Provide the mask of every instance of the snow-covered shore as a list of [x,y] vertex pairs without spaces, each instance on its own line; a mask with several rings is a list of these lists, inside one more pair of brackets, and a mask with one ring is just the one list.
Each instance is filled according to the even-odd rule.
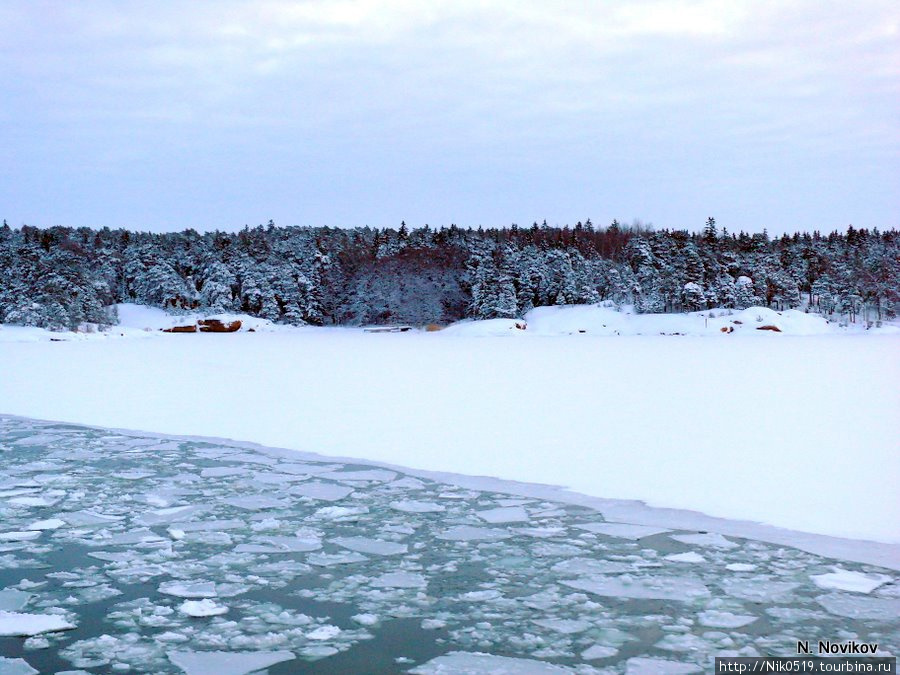
[[900,370],[896,335],[793,335],[751,331],[714,337],[650,335],[609,339],[586,332],[549,340],[531,316],[528,334],[542,339],[483,339],[479,326],[437,333],[368,334],[352,329],[278,329],[251,333],[175,335],[141,331],[148,339],[88,339],[59,342],[5,342],[0,345],[0,411],[25,416],[166,433],[225,437],[267,445],[388,463],[422,470],[486,476],[563,487],[598,498],[627,499],[831,536],[900,544],[900,505],[895,495],[900,466],[897,438]]

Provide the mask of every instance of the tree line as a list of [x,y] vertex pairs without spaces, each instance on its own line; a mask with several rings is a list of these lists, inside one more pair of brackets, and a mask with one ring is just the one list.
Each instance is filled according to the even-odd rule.
[[878,321],[895,316],[900,304],[900,232],[849,228],[846,232],[800,233],[771,238],[766,234],[729,233],[710,218],[700,232],[651,229],[614,223],[597,228],[589,220],[571,227],[538,226],[497,228],[423,227],[376,228],[276,227],[273,223],[237,231],[158,233],[67,227],[0,227],[0,322],[72,330],[86,323],[109,325],[117,321],[110,306],[127,301],[178,311],[200,309],[216,312],[241,312],[291,325],[354,325],[378,323],[441,324],[465,318],[517,317],[538,306],[606,302],[619,306],[632,304],[637,312],[685,312],[718,307],[739,309],[759,305],[780,309],[801,307],[846,321]]

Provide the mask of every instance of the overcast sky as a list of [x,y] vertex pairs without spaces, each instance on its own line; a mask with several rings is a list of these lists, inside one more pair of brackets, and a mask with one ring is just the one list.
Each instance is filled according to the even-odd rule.
[[637,218],[661,228],[699,228],[710,214],[731,230],[843,229],[847,226],[900,227],[900,5],[894,0],[779,0],[481,1],[454,0],[294,2],[4,0],[0,5],[0,216],[14,226],[85,225],[157,230],[237,228],[273,220],[279,225],[449,225],[570,224],[590,218],[598,225]]

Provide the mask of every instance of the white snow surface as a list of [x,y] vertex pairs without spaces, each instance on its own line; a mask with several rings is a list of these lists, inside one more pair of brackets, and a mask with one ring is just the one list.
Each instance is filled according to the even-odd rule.
[[[624,314],[600,307],[540,308],[526,316],[527,330],[503,329],[518,339],[484,338],[474,321],[437,333],[412,332],[374,336],[355,329],[274,327],[255,333],[171,335],[124,326],[125,338],[59,333],[66,341],[0,342],[0,411],[38,418],[181,435],[223,437],[419,470],[420,475],[462,474],[509,479],[513,484],[456,475],[457,484],[581,503],[599,508],[607,519],[670,529],[689,528],[789,544],[818,553],[894,567],[900,565],[900,501],[895,498],[900,468],[900,437],[896,433],[900,403],[900,337],[872,331],[844,334],[819,316],[754,308],[729,315],[723,312],[657,316]],[[652,506],[697,511],[729,521],[678,511],[657,511],[619,500],[645,500]],[[622,337],[606,338],[600,328],[615,320]],[[782,334],[754,329],[770,323],[782,327]],[[571,493],[539,487],[536,483],[572,489]],[[725,325],[736,328],[730,335],[718,332]],[[831,538],[891,543],[887,546]],[[738,521],[757,521],[790,531]]]

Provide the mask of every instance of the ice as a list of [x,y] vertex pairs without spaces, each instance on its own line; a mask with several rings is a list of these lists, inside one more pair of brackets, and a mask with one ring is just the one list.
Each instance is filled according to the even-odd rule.
[[238,467],[221,466],[219,467],[209,467],[201,470],[201,477],[206,478],[213,478],[243,475],[247,472],[246,468]]
[[306,635],[307,639],[319,641],[325,641],[334,638],[342,632],[339,627],[332,625],[324,625],[317,628]]
[[321,478],[343,481],[359,481],[388,482],[394,480],[397,474],[395,472],[381,469],[372,469],[368,470],[342,471],[332,471],[319,474]]
[[555,632],[567,635],[581,633],[587,630],[591,627],[591,623],[585,620],[573,619],[540,619],[532,621],[535,624]]
[[599,645],[594,645],[581,652],[581,658],[585,660],[590,660],[610,658],[618,654],[618,648],[597,644]]
[[36,521],[27,527],[28,530],[54,530],[66,525],[66,521],[56,518]]
[[180,520],[186,520],[190,517],[207,509],[199,505],[184,505],[151,511],[142,514],[135,519],[138,523],[150,526],[169,523]]
[[407,672],[417,675],[548,675],[574,672],[569,668],[530,659],[508,657],[476,652],[461,652],[455,651],[435,658]]
[[406,588],[425,588],[428,582],[426,578],[420,574],[412,572],[402,571],[383,573],[378,577],[371,580],[370,584],[375,587]]
[[756,570],[756,565],[751,564],[747,563],[730,563],[725,566],[727,570],[731,571],[740,572],[748,572]]
[[22,658],[9,658],[0,656],[0,675],[36,675],[40,672],[33,668]]
[[0,610],[0,636],[29,636],[47,632],[63,631],[75,628],[75,624],[68,621],[62,616],[51,614],[31,614]]
[[722,549],[731,549],[735,548],[739,545],[717,533],[699,533],[695,534],[670,535],[672,539],[683,543]]
[[260,545],[248,544],[239,545],[236,549],[239,552],[263,552],[282,553],[305,552],[314,551],[321,548],[321,542],[318,538],[309,537],[269,536],[259,537]]
[[633,564],[606,560],[599,560],[591,558],[576,557],[568,560],[562,561],[553,565],[552,570],[557,573],[569,575],[573,574],[580,575],[615,574],[634,571],[635,567]]
[[176,580],[162,583],[158,587],[158,592],[168,595],[185,598],[212,598],[217,596],[216,583],[207,581],[199,582],[184,582]]
[[750,579],[728,578],[721,580],[720,584],[727,595],[740,599],[752,602],[766,602],[770,603],[790,601],[793,595],[793,591],[799,588],[800,584],[795,582],[776,581],[764,576],[759,576]]
[[400,500],[390,503],[391,508],[402,512],[417,513],[426,513],[441,512],[445,511],[445,507],[435,502],[430,502],[410,500]]
[[15,542],[20,541],[27,541],[36,539],[41,536],[41,532],[37,530],[31,531],[13,531],[2,533],[0,533],[0,541],[11,541]]
[[165,540],[151,530],[146,528],[139,528],[125,532],[104,537],[99,537],[90,541],[90,545],[96,546],[143,544],[161,542]]
[[440,539],[458,541],[474,541],[478,540],[497,541],[509,538],[513,535],[501,530],[463,525],[452,527],[436,535]]
[[739,615],[727,611],[711,610],[707,610],[699,613],[698,618],[701,625],[709,627],[728,628],[736,628],[745,626],[757,620],[757,617],[748,615]]
[[836,615],[852,619],[858,619],[895,622],[900,615],[900,598],[880,598],[857,595],[851,595],[840,593],[832,593],[827,595],[817,596],[816,601],[829,612]]
[[676,600],[683,602],[690,602],[710,595],[709,589],[699,580],[688,577],[647,576],[638,577],[625,575],[617,577],[590,577],[579,579],[560,581],[564,585],[601,596],[640,599]]
[[287,501],[263,495],[256,495],[254,496],[247,496],[227,498],[223,500],[226,504],[250,511],[263,510],[278,508],[283,508],[287,505]]
[[687,552],[667,555],[665,559],[673,562],[696,563],[705,563],[706,559],[701,555],[695,552],[691,551]]
[[329,554],[310,554],[307,558],[307,562],[312,565],[323,567],[329,567],[337,565],[348,564],[367,561],[368,557],[359,553],[353,552],[345,552],[347,553]]
[[84,510],[61,514],[60,516],[65,522],[74,527],[97,526],[111,524],[123,519],[121,516],[112,516],[98,513],[88,510]]
[[703,673],[703,668],[699,665],[656,658],[638,657],[632,657],[626,663],[625,675],[682,675],[692,673]]
[[346,497],[353,492],[353,488],[334,484],[333,483],[311,482],[291,488],[290,494],[301,497],[306,497],[318,500],[332,502],[340,500]]
[[10,610],[15,611],[23,608],[28,602],[32,598],[32,594],[24,591],[8,588],[0,590],[0,610]]
[[330,506],[320,508],[314,513],[315,517],[320,518],[337,521],[347,521],[356,520],[358,516],[368,513],[368,507],[354,507]]
[[54,505],[60,500],[56,499],[51,499],[41,496],[21,496],[8,499],[8,503],[17,505],[33,507],[45,507]]
[[816,586],[825,589],[842,590],[867,594],[892,580],[890,576],[881,574],[867,574],[848,570],[838,567],[834,567],[834,572],[810,576]]
[[361,614],[352,615],[351,619],[357,623],[364,626],[371,626],[376,625],[379,621],[379,617],[376,615],[368,613],[361,613]]
[[242,520],[232,519],[225,519],[223,520],[195,521],[187,522],[176,522],[171,525],[169,529],[176,529],[184,533],[200,531],[213,531],[228,530],[246,527],[246,522]]
[[407,552],[408,548],[407,544],[401,544],[362,537],[339,537],[331,540],[334,543],[342,547],[356,552],[386,556],[402,554]]
[[613,537],[635,540],[645,537],[670,531],[668,529],[656,527],[623,523],[603,522],[605,523],[587,523],[575,525],[580,529]]
[[230,652],[222,651],[202,651],[198,652],[182,651],[168,651],[167,655],[170,661],[181,669],[187,675],[245,675],[259,671],[279,663],[296,659],[294,652],[286,651]]
[[206,617],[222,615],[228,613],[228,607],[222,606],[209,599],[197,600],[187,600],[178,606],[178,610],[184,614],[193,617]]
[[494,524],[503,523],[529,521],[529,516],[525,509],[520,506],[513,506],[511,507],[504,507],[475,512],[477,516],[486,522]]

